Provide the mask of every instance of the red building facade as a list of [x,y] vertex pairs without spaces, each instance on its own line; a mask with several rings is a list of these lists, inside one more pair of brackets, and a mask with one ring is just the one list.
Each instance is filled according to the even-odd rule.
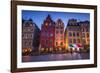
[[55,38],[55,22],[52,20],[50,15],[48,15],[44,21],[41,27],[41,31],[40,40],[40,51],[48,51],[46,52],[51,51],[49,52],[53,51]]

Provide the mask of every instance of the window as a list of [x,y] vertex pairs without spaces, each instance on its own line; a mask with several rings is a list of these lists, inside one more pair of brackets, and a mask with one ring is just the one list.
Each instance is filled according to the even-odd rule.
[[87,39],[88,42],[91,40]]
[[61,34],[63,34],[63,31],[60,31]]
[[87,43],[86,42],[84,38],[82,41],[83,41],[83,44]]
[[73,39],[73,43],[76,43],[76,39]]
[[63,29],[63,26],[60,26],[61,29]]
[[28,28],[27,31],[30,31],[30,28]]
[[76,40],[79,42],[77,43],[80,43],[80,39]]
[[48,23],[45,23],[45,26],[48,26]]
[[27,41],[24,41],[24,45],[27,46],[28,46],[28,45]]
[[69,39],[69,43],[72,43],[72,39]]
[[75,37],[75,32],[73,32],[73,36]]
[[54,35],[51,33],[50,36],[51,37]]
[[84,32],[85,31],[83,27],[82,32]]
[[58,42],[56,42],[56,47],[58,44]]
[[89,37],[89,33],[87,33],[87,37]]
[[77,32],[77,37],[79,37],[79,32]]
[[32,34],[28,34],[28,37],[31,38],[32,38]]
[[30,26],[33,26],[33,24],[30,24]]
[[87,27],[86,32],[89,32],[89,28],[88,29]]
[[52,44],[52,42],[54,41],[50,40],[50,44]]
[[63,43],[63,42],[61,42],[60,44],[62,47]]
[[32,46],[32,42],[30,40],[29,45]]
[[24,38],[27,39],[28,38],[28,34],[24,34]]
[[32,29],[31,27],[31,31],[34,31],[33,27]]
[[72,36],[72,34],[73,33],[69,32],[69,36]]
[[82,33],[82,37],[85,37],[85,33]]
[[63,40],[63,36],[62,37],[61,35],[60,40]]
[[24,38],[24,34],[22,34],[22,38]]

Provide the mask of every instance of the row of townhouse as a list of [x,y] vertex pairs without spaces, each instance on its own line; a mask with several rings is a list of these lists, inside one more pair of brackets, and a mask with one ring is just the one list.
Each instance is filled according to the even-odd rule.
[[[44,21],[41,27],[40,43],[40,51],[56,51],[67,50],[70,44],[76,44],[86,46],[84,45],[88,45],[90,44],[90,40],[89,31],[90,33],[89,29],[90,27],[89,23],[90,25],[89,21],[81,21],[79,22],[75,19],[69,19],[67,25],[68,26],[64,26],[64,24],[62,20],[60,19],[59,19],[55,22],[52,20],[50,15],[48,15]],[[65,27],[67,28],[64,28]]]
[[89,31],[90,33],[89,29],[90,27],[89,23],[90,25],[89,21],[81,21],[79,22],[75,19],[69,19],[67,24],[65,27],[63,21],[60,19],[59,18],[56,22],[52,20],[51,16],[49,14],[43,22],[41,26],[41,31],[37,26],[31,19],[29,20],[23,21],[22,32],[22,47],[24,52],[28,50],[24,49],[27,48],[29,49],[29,47],[31,51],[32,50],[36,49],[40,51],[47,51],[45,52],[52,51],[59,51],[68,49],[68,46],[71,44],[77,44],[88,45],[90,44],[90,40]]

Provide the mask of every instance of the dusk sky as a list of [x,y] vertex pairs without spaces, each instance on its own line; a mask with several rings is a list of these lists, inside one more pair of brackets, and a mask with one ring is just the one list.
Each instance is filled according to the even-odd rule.
[[87,20],[90,21],[90,14],[88,13],[78,13],[72,12],[74,13],[70,12],[54,12],[48,11],[50,12],[46,11],[36,11],[26,10],[22,10],[22,18],[26,20],[30,19],[30,17],[33,21],[34,22],[35,22],[37,26],[41,29],[41,25],[46,18],[48,14],[50,15],[53,21],[57,21],[58,18],[62,19],[62,21],[63,21],[65,28],[67,24],[69,19],[73,19],[73,18],[78,20],[79,21],[83,21]]

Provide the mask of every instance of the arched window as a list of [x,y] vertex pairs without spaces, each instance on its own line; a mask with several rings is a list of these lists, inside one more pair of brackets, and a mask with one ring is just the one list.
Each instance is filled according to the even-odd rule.
[[73,36],[75,37],[75,32],[73,32]]
[[72,35],[72,33],[70,31],[69,34],[70,38]]

